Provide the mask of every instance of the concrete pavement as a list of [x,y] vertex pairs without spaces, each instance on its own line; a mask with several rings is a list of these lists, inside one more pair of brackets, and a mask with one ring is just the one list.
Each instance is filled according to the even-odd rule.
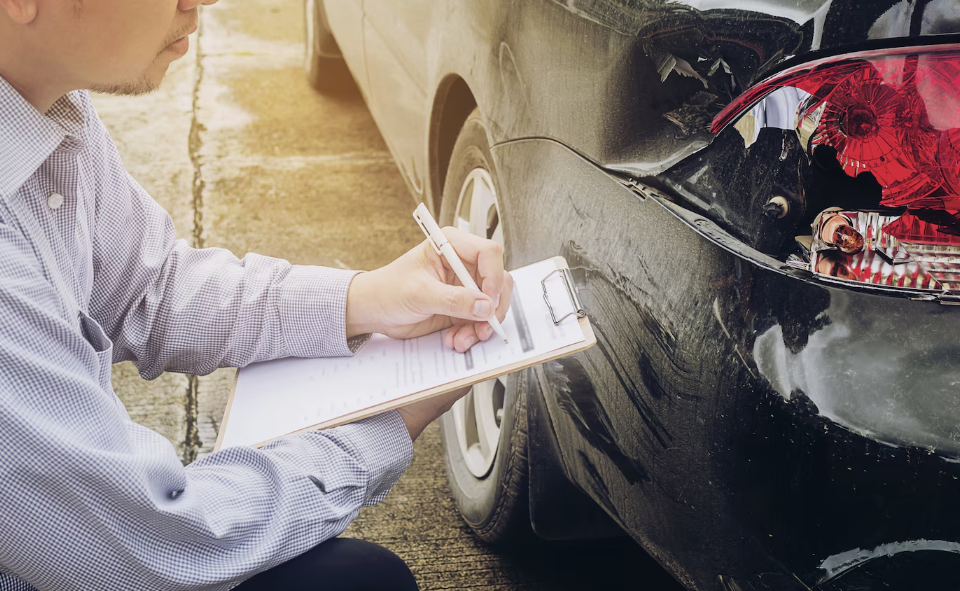
[[[321,97],[308,86],[302,71],[302,8],[297,0],[223,0],[202,10],[200,32],[194,36],[190,53],[174,65],[159,92],[138,98],[96,97],[95,101],[120,150],[129,171],[171,214],[180,236],[196,246],[228,248],[240,257],[249,252],[285,258],[295,263],[367,269],[386,264],[423,238],[410,216],[415,205],[360,97]],[[383,504],[364,510],[344,535],[367,539],[390,547],[409,563],[423,589],[497,589],[520,590],[623,588],[661,588],[642,584],[650,560],[630,542],[562,548],[534,547],[519,555],[496,554],[471,536],[449,497],[437,427],[433,424],[416,443],[414,463]],[[169,437],[186,463],[211,451],[233,381],[234,369],[199,377],[168,373],[151,382],[141,380],[128,362],[114,367],[114,386],[135,419]],[[357,236],[377,237],[373,242],[357,241]]]

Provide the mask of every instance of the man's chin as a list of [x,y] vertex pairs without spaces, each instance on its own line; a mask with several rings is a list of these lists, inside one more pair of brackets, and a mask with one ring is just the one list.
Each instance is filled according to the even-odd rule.
[[121,96],[141,96],[155,91],[160,86],[157,84],[153,84],[146,80],[111,85],[94,86],[89,89],[97,93]]
[[91,91],[104,94],[123,96],[141,96],[157,90],[163,81],[170,63],[169,61],[158,59],[140,77],[133,79],[116,83],[95,85],[90,87]]

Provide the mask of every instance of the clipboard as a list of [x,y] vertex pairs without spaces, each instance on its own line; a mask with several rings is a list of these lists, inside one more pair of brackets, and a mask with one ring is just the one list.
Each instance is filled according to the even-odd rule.
[[[541,280],[543,301],[554,324],[558,325],[570,316],[575,316],[583,335],[583,340],[560,348],[550,350],[534,357],[495,367],[485,371],[402,396],[302,428],[298,429],[252,444],[253,447],[260,447],[287,436],[299,433],[330,428],[350,423],[432,397],[518,371],[585,350],[595,345],[597,340],[589,320],[577,294],[568,265],[562,257],[558,256],[546,260],[554,262],[556,268]],[[564,285],[570,311],[558,318],[558,303],[550,300],[546,283],[558,274]],[[237,371],[219,430],[214,450],[221,449],[231,416],[241,369]]]

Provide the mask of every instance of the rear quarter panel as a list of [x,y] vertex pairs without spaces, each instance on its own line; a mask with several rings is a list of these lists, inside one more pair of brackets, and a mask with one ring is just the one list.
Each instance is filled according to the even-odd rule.
[[[581,487],[690,589],[801,591],[836,576],[856,558],[895,547],[912,559],[920,549],[960,548],[960,514],[954,508],[960,485],[956,446],[960,399],[957,395],[960,309],[935,303],[859,293],[815,283],[767,265],[773,260],[739,254],[733,241],[696,215],[686,220],[655,199],[640,197],[562,145],[545,139],[504,143],[493,150],[510,197],[502,205],[513,267],[560,253],[567,259],[599,340],[596,348],[539,367],[538,376],[566,469]],[[897,437],[882,436],[891,415],[911,429]],[[942,588],[943,580],[923,581],[920,588]],[[844,420],[835,413],[839,406],[851,411]],[[956,568],[950,584],[960,582]]]

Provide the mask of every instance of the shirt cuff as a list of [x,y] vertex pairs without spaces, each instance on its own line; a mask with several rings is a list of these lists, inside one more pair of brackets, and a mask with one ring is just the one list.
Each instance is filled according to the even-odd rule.
[[339,439],[345,438],[352,443],[353,453],[357,454],[359,463],[366,467],[366,493],[364,506],[375,505],[384,499],[409,465],[413,455],[413,444],[408,430],[399,413],[394,410],[353,423],[340,426],[325,432]]
[[283,357],[325,357],[350,356],[360,349],[369,339],[371,335],[359,335],[347,340],[345,322],[348,291],[353,277],[361,271],[333,269],[324,267],[294,266],[284,280],[279,311],[284,343]]

